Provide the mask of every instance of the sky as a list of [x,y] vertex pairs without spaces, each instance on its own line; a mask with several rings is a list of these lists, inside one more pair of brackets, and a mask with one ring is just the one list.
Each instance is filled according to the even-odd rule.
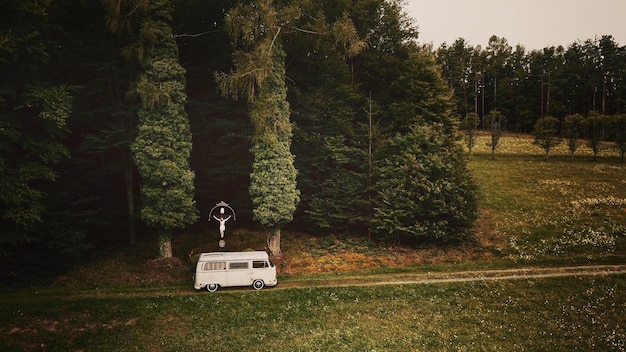
[[513,48],[518,44],[525,47],[527,51],[561,45],[565,47],[579,40],[599,38],[603,35],[612,35],[616,43],[621,46],[626,46],[626,0],[405,0],[407,13],[415,20],[420,32],[419,41],[423,43],[432,43],[436,50],[444,41],[449,45],[459,38],[464,38],[469,45],[486,47],[489,38],[493,35],[505,38]]

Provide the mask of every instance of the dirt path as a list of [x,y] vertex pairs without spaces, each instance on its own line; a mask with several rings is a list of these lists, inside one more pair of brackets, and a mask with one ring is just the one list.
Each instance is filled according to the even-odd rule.
[[[279,285],[268,290],[277,290],[313,287],[350,287],[384,285],[406,285],[505,280],[536,279],[573,276],[614,275],[626,274],[626,265],[594,265],[592,266],[581,266],[542,268],[529,268],[482,270],[453,272],[425,273],[408,273],[365,275],[342,275],[335,278],[321,277],[292,277],[281,279]],[[0,303],[30,301],[96,299],[120,299],[134,297],[163,297],[184,296],[209,293],[194,290],[191,283],[187,286],[176,285],[166,286],[129,288],[118,290],[114,287],[73,290],[67,290],[57,287],[48,288],[26,294],[22,292],[11,293],[0,296]],[[249,292],[253,289],[247,287],[221,289],[217,292]]]

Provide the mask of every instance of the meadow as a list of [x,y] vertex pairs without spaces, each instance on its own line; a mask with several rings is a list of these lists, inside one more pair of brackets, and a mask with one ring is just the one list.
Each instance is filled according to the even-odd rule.
[[[25,351],[343,351],[626,351],[626,296],[622,294],[626,286],[626,274],[553,277],[415,283],[409,284],[384,283],[385,279],[435,272],[454,274],[466,270],[489,270],[495,268],[558,268],[566,266],[626,264],[626,167],[614,152],[606,148],[596,159],[582,147],[571,161],[566,149],[552,151],[550,161],[526,136],[504,136],[492,161],[486,136],[481,136],[471,157],[470,165],[481,187],[480,216],[476,226],[477,243],[459,248],[421,248],[387,247],[359,238],[285,234],[283,249],[287,256],[278,287],[255,292],[250,288],[224,289],[212,294],[192,290],[189,271],[173,272],[174,279],[157,282],[148,280],[138,263],[147,260],[123,255],[91,265],[48,285],[0,293],[0,351]],[[184,247],[182,238],[174,243],[181,257],[193,250],[207,250],[195,242]],[[383,284],[369,284],[374,277]],[[171,270],[160,268],[163,275]]]
[[503,136],[496,151],[495,159],[491,160],[487,136],[479,137],[470,165],[482,189],[481,216],[478,233],[485,245],[502,252],[511,259],[532,262],[547,260],[570,262],[603,262],[622,259],[626,253],[626,164],[620,161],[617,150],[605,147],[595,159],[590,149],[583,144],[572,159],[564,142],[551,152],[550,160],[546,161],[542,150],[533,144],[530,136]]
[[295,351],[623,351],[626,346],[623,315],[626,311],[626,297],[622,294],[626,281],[623,274],[610,277],[584,277],[435,284],[271,289],[258,292],[250,290],[226,290],[213,294],[201,293],[147,297],[120,296],[113,298],[66,299],[4,303],[0,307],[3,324],[1,331],[0,349],[10,351],[249,351],[272,350]]

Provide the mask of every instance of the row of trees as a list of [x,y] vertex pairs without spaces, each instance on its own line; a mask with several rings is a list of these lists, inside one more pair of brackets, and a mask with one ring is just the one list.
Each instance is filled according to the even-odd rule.
[[516,131],[530,132],[538,118],[551,115],[561,121],[565,116],[577,114],[586,117],[593,112],[610,115],[623,113],[626,102],[626,46],[620,46],[610,34],[600,37],[574,42],[565,47],[560,45],[527,52],[522,45],[511,46],[505,38],[492,35],[486,47],[469,45],[464,39],[460,38],[450,45],[443,43],[435,52],[445,79],[454,91],[457,112],[463,117],[472,112],[478,114],[481,120],[493,110],[497,110],[507,117],[510,127]]
[[535,137],[535,143],[545,151],[547,160],[549,159],[550,151],[564,140],[567,144],[572,161],[577,150],[585,143],[592,151],[595,160],[601,150],[610,147],[617,149],[623,163],[626,152],[626,115],[622,114],[618,115],[608,115],[594,114],[586,118],[579,114],[565,116],[561,125],[557,119],[551,116],[546,116],[537,120],[534,126],[533,133]]
[[[565,116],[562,121],[552,116],[545,116],[536,120],[533,127],[534,143],[545,151],[546,160],[548,160],[552,150],[562,143],[566,142],[572,161],[575,154],[581,146],[585,145],[592,150],[594,161],[602,150],[609,148],[616,149],[620,155],[621,161],[625,162],[626,148],[626,114],[612,115],[593,114],[587,117],[577,114]],[[490,146],[493,160],[501,136],[507,125],[507,118],[499,111],[493,110],[484,119],[486,128],[491,136]],[[468,114],[459,125],[459,129],[463,137],[464,144],[471,153],[476,143],[480,120],[479,115],[473,112]]]
[[303,0],[282,1],[106,0],[99,2],[7,0],[0,10],[0,106],[1,110],[0,179],[0,263],[3,277],[21,277],[71,263],[92,248],[102,249],[158,235],[160,257],[172,256],[172,237],[178,229],[194,226],[196,230],[211,231],[200,220],[221,199],[236,207],[240,226],[262,225],[269,232],[271,251],[280,253],[280,228],[288,225],[297,230],[367,234],[378,240],[461,241],[471,238],[470,227],[476,216],[476,187],[468,171],[466,157],[455,141],[456,120],[449,90],[430,50],[416,44],[418,31],[397,0],[337,1],[329,3]]

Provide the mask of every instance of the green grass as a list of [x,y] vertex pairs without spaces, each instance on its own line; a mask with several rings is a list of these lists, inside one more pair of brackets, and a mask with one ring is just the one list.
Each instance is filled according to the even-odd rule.
[[623,327],[623,315],[626,311],[626,297],[622,293],[626,284],[626,275],[612,275],[545,279],[492,281],[438,284],[392,285],[362,287],[274,289],[257,292],[250,290],[224,290],[215,294],[202,292],[179,296],[166,295],[140,298],[126,297],[99,299],[67,299],[6,302],[0,305],[0,350],[94,351],[238,351],[280,350],[285,351],[574,351],[622,351],[626,346],[626,333]]

